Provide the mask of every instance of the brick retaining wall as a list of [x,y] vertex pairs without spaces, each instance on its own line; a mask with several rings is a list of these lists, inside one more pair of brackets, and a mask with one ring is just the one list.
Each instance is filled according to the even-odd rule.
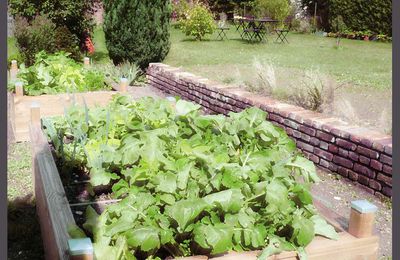
[[222,85],[207,79],[199,77],[176,68],[160,63],[153,63],[148,67],[147,74],[149,84],[169,94],[180,96],[184,99],[199,103],[205,112],[211,114],[220,113],[226,115],[230,112],[239,112],[243,109],[255,105],[268,113],[267,119],[273,123],[284,128],[288,134],[295,140],[298,148],[311,160],[320,167],[326,170],[337,173],[356,182],[368,191],[377,195],[391,197],[392,193],[392,137],[364,128],[353,126],[339,119],[330,117],[266,97],[261,97],[237,87]]

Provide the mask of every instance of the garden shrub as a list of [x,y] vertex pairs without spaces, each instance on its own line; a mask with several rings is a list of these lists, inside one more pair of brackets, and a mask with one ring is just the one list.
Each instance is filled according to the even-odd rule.
[[34,0],[9,0],[9,9],[11,14],[15,17],[20,16],[25,18],[29,22],[33,21],[37,15],[48,15],[48,18],[55,24],[57,28],[61,27],[65,27],[80,40],[80,46],[84,47],[85,38],[92,32],[94,24],[92,18],[94,4],[100,1],[98,0],[40,0],[42,1]]
[[285,19],[289,14],[291,10],[291,8],[288,1],[286,0],[255,0],[255,2],[254,6],[255,12],[259,17],[263,17],[267,16],[273,19],[283,22]]
[[181,28],[184,33],[188,36],[193,36],[197,40],[202,40],[206,34],[212,34],[214,31],[216,26],[214,20],[213,15],[209,9],[205,5],[201,4],[197,4],[189,11],[187,19],[183,20]]
[[21,60],[28,66],[34,63],[36,54],[42,50],[48,53],[53,53],[57,51],[65,51],[71,53],[71,57],[77,60],[81,60],[81,55],[79,47],[79,39],[74,35],[65,27],[58,27],[46,16],[37,16],[29,23],[27,19],[22,17],[16,17],[14,36],[16,39],[16,44],[21,56]]
[[381,33],[389,35],[392,35],[392,17],[391,0],[373,0],[369,1],[357,0],[329,0],[330,3],[329,8],[329,17],[331,26],[332,28],[332,20],[338,16],[342,16],[344,22],[349,29],[355,31],[362,31],[369,30],[376,33]]
[[169,0],[104,0],[104,20],[103,29],[105,33],[106,45],[111,59],[116,65],[125,61],[129,61],[135,63],[143,69],[151,62],[159,62],[163,60],[168,53],[170,48],[170,40],[169,25],[172,8]]

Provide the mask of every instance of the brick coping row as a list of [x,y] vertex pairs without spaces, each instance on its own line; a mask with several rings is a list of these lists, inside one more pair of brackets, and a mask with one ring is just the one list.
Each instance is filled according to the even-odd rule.
[[298,148],[311,160],[318,166],[326,170],[337,173],[357,183],[368,191],[382,197],[392,197],[392,137],[378,132],[361,127],[357,127],[335,117],[331,117],[272,99],[268,97],[263,97],[234,86],[224,85],[161,63],[151,63],[147,70],[147,77],[150,85],[157,88],[166,93],[180,96],[184,99],[199,103],[207,114],[226,114],[230,112],[239,112],[248,107],[255,106],[267,112],[267,119],[273,123],[285,129],[288,135],[294,139]]

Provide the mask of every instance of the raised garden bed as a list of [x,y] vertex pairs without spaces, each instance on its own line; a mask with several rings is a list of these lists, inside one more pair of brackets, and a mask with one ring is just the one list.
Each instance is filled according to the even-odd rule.
[[[73,174],[67,178],[60,177],[56,161],[53,156],[51,146],[37,121],[33,121],[30,127],[30,136],[32,146],[36,197],[46,254],[46,259],[68,259],[68,242],[69,237],[68,230],[69,226],[77,224],[79,227],[83,222],[82,214],[89,205],[93,207],[99,212],[103,210],[105,205],[118,202],[115,200],[109,200],[107,195],[101,195],[109,191],[109,187],[105,186],[95,190],[94,197],[88,196],[87,183],[88,177],[83,173]],[[356,238],[347,232],[345,222],[320,203],[314,202],[320,213],[339,233],[339,237],[337,241],[318,236],[305,248],[309,259],[331,259],[340,257],[340,259],[377,259],[378,238],[372,235],[368,235],[362,238]],[[242,253],[226,253],[212,256],[216,259],[237,259],[241,258],[256,259],[259,251]],[[297,254],[293,252],[284,252],[267,259],[297,259]],[[210,256],[197,256],[195,258],[206,259]]]

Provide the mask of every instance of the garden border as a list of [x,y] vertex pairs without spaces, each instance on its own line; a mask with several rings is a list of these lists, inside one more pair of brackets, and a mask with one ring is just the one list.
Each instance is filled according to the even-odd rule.
[[392,137],[375,131],[349,124],[337,118],[331,117],[304,109],[300,107],[283,103],[267,97],[262,97],[234,86],[223,85],[162,63],[151,63],[146,71],[149,84],[167,93],[180,96],[185,99],[200,104],[206,113],[226,115],[230,112],[238,112],[248,107],[255,106],[260,108],[268,113],[267,119],[286,130],[287,134],[293,138],[301,151],[318,166],[326,170],[337,173],[355,182],[369,192],[383,198],[392,196]]
[[[68,252],[68,240],[72,238],[68,233],[68,227],[76,224],[71,208],[66,196],[65,191],[46,136],[42,130],[40,120],[40,113],[38,117],[34,116],[29,128],[31,141],[34,184],[36,203],[44,246],[45,252],[45,259],[50,260],[64,260],[73,259]],[[362,236],[356,237],[356,233],[361,230],[365,231],[368,229],[372,233],[372,226],[366,226],[363,221],[364,213],[358,213],[361,218],[350,220],[350,224],[356,222],[354,234],[347,231],[348,227],[348,222],[325,206],[318,200],[314,199],[314,204],[322,216],[336,229],[339,234],[339,240],[333,240],[319,236],[315,237],[313,241],[306,247],[306,251],[310,259],[331,259],[336,258],[340,255],[341,259],[352,260],[359,259],[376,260],[379,246],[379,236],[372,234],[367,234]],[[258,251],[250,251],[241,253],[230,252],[209,258],[206,256],[197,256],[178,258],[182,260],[205,259],[226,260],[257,259]],[[293,252],[283,252],[279,254],[269,257],[269,259],[282,260],[297,260],[297,253]],[[92,259],[92,255],[85,255],[88,259]],[[96,204],[96,202],[91,202],[90,204]]]

